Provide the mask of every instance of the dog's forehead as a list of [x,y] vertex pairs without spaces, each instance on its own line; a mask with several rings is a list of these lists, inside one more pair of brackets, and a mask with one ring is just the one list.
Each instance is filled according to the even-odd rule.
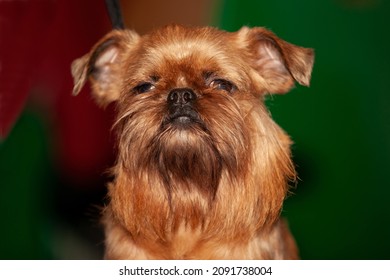
[[188,28],[177,26],[169,26],[151,33],[149,36],[145,36],[146,45],[150,51],[156,51],[165,54],[172,54],[172,51],[178,51],[174,54],[179,58],[186,55],[195,50],[215,52],[221,51],[221,44],[224,44],[232,36],[228,33],[215,29],[206,27],[202,28]]
[[235,45],[234,36],[230,33],[211,28],[186,28],[174,26],[157,31],[144,37],[142,41],[142,65],[151,67],[155,71],[163,67],[165,71],[168,64],[171,68],[180,67],[184,65],[191,66],[191,68],[206,69],[209,67],[217,67],[222,65],[226,71],[236,71],[232,61],[237,60],[237,49]]
[[150,47],[146,48],[148,55],[156,59],[166,59],[181,60],[184,58],[191,56],[208,56],[208,54],[213,55],[221,55],[222,51],[221,47],[218,43],[219,40],[210,36],[200,36],[200,34],[191,34],[191,33],[186,36],[174,36],[174,34],[167,34],[167,36],[163,33],[159,36],[154,36],[150,38],[153,42]]

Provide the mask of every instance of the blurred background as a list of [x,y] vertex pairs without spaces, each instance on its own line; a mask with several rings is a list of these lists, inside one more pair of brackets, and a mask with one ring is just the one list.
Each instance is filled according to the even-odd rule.
[[[298,86],[287,95],[269,97],[267,104],[274,118],[291,136],[294,142],[293,153],[300,179],[293,195],[288,198],[283,211],[297,240],[303,259],[390,259],[390,100],[390,1],[380,0],[200,0],[194,1],[172,0],[122,0],[121,4],[127,27],[135,29],[142,34],[153,28],[173,22],[191,25],[213,25],[229,31],[235,31],[243,25],[267,27],[285,40],[301,46],[315,48],[316,58],[310,89]],[[103,237],[98,214],[105,201],[105,183],[109,178],[103,173],[114,161],[110,128],[113,117],[113,108],[100,109],[93,103],[87,86],[78,97],[71,97],[72,83],[69,66],[73,60],[85,54],[98,39],[111,29],[103,0],[7,0],[0,3],[0,259],[102,259]]]

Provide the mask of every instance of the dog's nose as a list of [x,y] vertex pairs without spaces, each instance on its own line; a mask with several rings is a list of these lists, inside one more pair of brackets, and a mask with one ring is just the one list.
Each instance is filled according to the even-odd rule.
[[168,103],[178,105],[184,105],[188,103],[190,103],[196,99],[197,97],[195,93],[192,89],[188,88],[177,88],[170,91],[167,99]]

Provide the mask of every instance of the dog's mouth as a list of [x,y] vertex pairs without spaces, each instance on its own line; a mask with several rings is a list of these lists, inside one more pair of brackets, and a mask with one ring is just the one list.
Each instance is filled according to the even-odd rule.
[[200,123],[200,121],[198,113],[190,106],[186,106],[182,107],[177,107],[173,109],[169,110],[170,111],[164,122],[164,124],[169,124],[177,126],[183,128],[187,127],[193,124]]

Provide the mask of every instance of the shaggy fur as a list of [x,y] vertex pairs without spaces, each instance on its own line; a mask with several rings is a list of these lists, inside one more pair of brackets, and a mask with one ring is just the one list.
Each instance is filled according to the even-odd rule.
[[314,58],[313,50],[296,46],[283,41],[264,28],[246,28],[230,33],[211,28],[193,28],[171,25],[141,37],[131,30],[112,31],[96,44],[90,52],[72,63],[72,73],[75,81],[74,94],[78,93],[89,77],[97,103],[104,105],[112,101],[117,103],[117,119],[114,125],[117,136],[117,161],[112,170],[115,179],[108,186],[109,204],[104,212],[106,239],[106,258],[111,259],[295,259],[299,256],[294,240],[285,224],[279,217],[288,189],[288,182],[295,179],[295,172],[290,156],[290,138],[271,118],[262,100],[267,93],[287,93],[296,82],[308,87]]

